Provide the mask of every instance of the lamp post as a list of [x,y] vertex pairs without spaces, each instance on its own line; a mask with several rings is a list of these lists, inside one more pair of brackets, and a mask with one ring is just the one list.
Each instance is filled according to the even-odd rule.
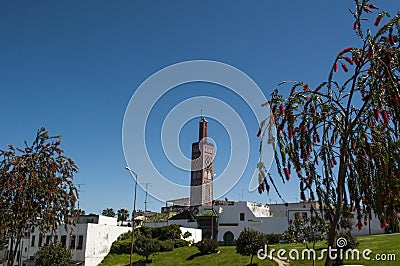
[[130,255],[130,264],[128,265],[132,266],[132,259],[134,243],[134,227],[135,221],[136,203],[136,199],[138,179],[138,175],[132,170],[127,166],[126,165],[125,169],[132,173],[135,177],[135,182],[134,199],[134,203],[132,217],[132,239]]

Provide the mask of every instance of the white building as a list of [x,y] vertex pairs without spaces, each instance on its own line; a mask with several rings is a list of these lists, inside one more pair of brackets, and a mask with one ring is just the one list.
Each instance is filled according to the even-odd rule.
[[37,229],[27,237],[22,239],[14,265],[33,265],[33,261],[35,253],[40,247],[58,240],[64,245],[70,247],[72,252],[72,257],[71,262],[77,265],[94,266],[99,264],[109,252],[112,244],[122,233],[128,232],[132,228],[123,226],[117,226],[117,219],[115,218],[98,215],[86,215],[78,217],[76,226],[68,226],[66,231],[65,226],[61,225],[53,232],[49,232],[42,235]]
[[[195,214],[196,219],[193,219],[189,209],[187,209],[181,213],[171,218],[166,223],[145,223],[149,226],[158,226],[170,224],[178,224],[181,226],[192,228],[199,228],[203,230],[203,237],[208,237],[214,233],[214,239],[226,245],[232,245],[244,228],[251,228],[260,232],[268,234],[282,234],[295,219],[300,219],[310,217],[312,208],[319,213],[319,206],[318,202],[305,202],[278,204],[260,204],[251,202],[243,201],[236,202],[232,201],[214,201],[214,206],[198,206],[198,214]],[[355,235],[381,234],[385,233],[385,229],[380,228],[380,222],[375,216],[369,221],[368,226],[364,226],[362,230],[358,230],[356,226],[353,227],[352,234]],[[213,207],[214,213],[210,212]]]

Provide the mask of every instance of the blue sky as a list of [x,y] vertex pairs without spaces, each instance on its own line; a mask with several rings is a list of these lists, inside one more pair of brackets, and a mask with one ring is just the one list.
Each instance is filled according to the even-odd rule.
[[[122,129],[125,111],[134,92],[149,76],[170,65],[189,60],[212,60],[228,64],[240,70],[253,79],[267,96],[281,80],[302,80],[314,86],[326,78],[336,54],[343,48],[358,43],[352,28],[353,19],[348,10],[355,1],[308,1],[76,1],[0,1],[0,83],[2,114],[2,126],[0,132],[0,148],[5,148],[8,143],[23,146],[23,139],[32,140],[37,129],[43,126],[53,135],[63,135],[62,147],[76,162],[80,169],[75,182],[82,184],[81,207],[88,212],[98,213],[106,207],[132,209],[133,183],[131,176],[124,168],[126,164],[122,142]],[[234,93],[218,85],[198,82],[178,86],[165,95],[155,104],[146,126],[146,144],[151,158],[163,174],[184,184],[189,182],[189,173],[170,166],[161,148],[161,127],[167,113],[175,106],[191,97],[208,96],[219,99],[235,109],[243,120],[249,136],[250,150],[249,164],[237,185],[224,196],[233,200],[243,199],[266,203],[279,201],[275,193],[260,195],[247,189],[258,155],[257,122],[248,105]],[[229,140],[230,134],[218,120],[209,118],[209,132],[216,142],[219,151],[214,165],[216,173],[221,173],[228,163],[232,144]],[[180,152],[189,157],[192,142],[197,140],[198,117],[184,123],[178,137]],[[285,201],[295,201],[300,197],[295,179],[284,186],[277,180]],[[396,1],[375,1],[376,5],[394,14],[398,7]],[[148,209],[157,211],[164,203],[150,197]],[[144,191],[140,189],[137,202],[138,208],[144,209]],[[145,170],[135,164],[134,169],[139,172],[142,182],[146,182]],[[375,19],[375,13],[368,18]],[[149,186],[156,188],[156,183]]]

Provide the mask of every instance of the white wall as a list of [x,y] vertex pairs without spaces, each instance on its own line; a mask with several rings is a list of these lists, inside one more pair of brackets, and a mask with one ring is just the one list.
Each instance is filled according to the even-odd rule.
[[85,266],[94,266],[99,264],[109,252],[111,247],[112,243],[117,240],[118,236],[123,233],[127,232],[132,229],[129,227],[113,226],[101,224],[88,224],[85,254]]
[[[180,228],[182,235],[186,232],[190,232],[192,235],[184,240],[189,241],[193,243],[196,243],[202,240],[202,231],[201,229],[189,228],[184,227],[180,227]],[[183,240],[183,237],[182,238]]]

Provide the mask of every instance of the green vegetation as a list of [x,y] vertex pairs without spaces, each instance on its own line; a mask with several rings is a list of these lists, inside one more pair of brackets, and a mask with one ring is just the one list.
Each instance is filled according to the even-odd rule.
[[[202,255],[195,246],[176,248],[172,251],[168,252],[161,252],[153,255],[153,262],[146,265],[224,265],[239,266],[248,265],[248,258],[237,254],[235,246],[225,246],[219,247],[220,254],[215,253],[206,255]],[[375,265],[380,266],[397,266],[400,259],[400,251],[398,248],[400,245],[400,233],[396,234],[389,234],[373,236],[365,236],[357,237],[358,246],[358,250],[362,251],[366,249],[371,249],[370,261],[362,260],[359,261],[355,260],[345,260],[345,264],[357,264],[369,266]],[[129,264],[129,254],[109,254],[104,260],[101,265],[106,266],[120,266]],[[269,251],[273,248],[277,250],[282,248],[288,251],[292,249],[296,249],[300,252],[306,248],[302,243],[293,243],[291,244],[278,244],[269,246]],[[376,254],[395,254],[397,261],[391,261],[379,262],[373,259]],[[256,255],[253,262],[260,266],[269,266],[278,264],[268,259],[264,260],[259,260]],[[311,261],[307,260],[292,260],[289,265],[300,266],[307,266],[311,265]],[[133,261],[135,265],[145,265],[145,261],[143,257],[139,256],[138,254],[134,254]],[[315,248],[317,251],[318,256],[322,249],[327,247],[326,241],[321,241],[316,243]],[[320,266],[324,265],[324,260],[317,260],[315,265]]]
[[217,241],[213,239],[208,238],[204,238],[203,240],[196,244],[196,246],[202,254],[206,254],[215,253],[219,250],[218,249],[219,246]]
[[246,256],[251,256],[250,259],[250,264],[254,263],[253,262],[253,257],[258,254],[257,253],[260,249],[264,248],[265,244],[265,238],[264,238],[262,233],[259,232],[249,228],[245,228],[240,234],[236,242],[236,252],[241,255]]
[[[238,254],[236,254],[235,247],[231,246],[227,247],[219,247],[219,253],[215,253],[204,255],[203,256],[195,246],[177,248],[169,252],[161,252],[152,256],[152,263],[145,264],[144,258],[136,254],[133,257],[133,265],[158,265],[162,266],[167,265],[209,265],[223,266],[228,265],[234,266],[235,265],[241,266],[248,265],[248,257],[244,257]],[[109,254],[104,260],[101,265],[104,266],[122,266],[129,265],[129,254],[123,254],[119,255],[115,254]],[[278,264],[269,260],[261,261],[256,258],[255,260],[259,266],[275,266]]]
[[61,243],[57,242],[43,247],[42,247],[36,252],[35,257],[35,264],[39,266],[67,266],[69,265],[69,261],[72,255],[71,251],[68,247],[63,247]]

